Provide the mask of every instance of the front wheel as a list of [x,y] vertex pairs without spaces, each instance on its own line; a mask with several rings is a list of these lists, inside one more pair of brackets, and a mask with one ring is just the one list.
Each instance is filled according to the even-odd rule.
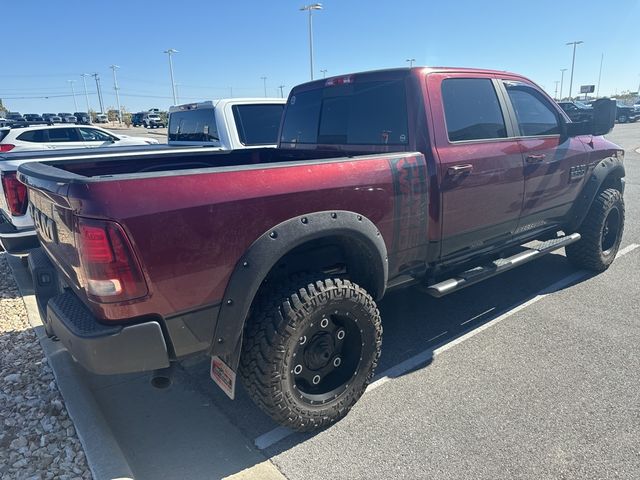
[[627,116],[623,115],[620,115],[618,118],[618,123],[626,123],[628,119],[627,120]]
[[244,335],[243,348],[239,371],[245,387],[253,401],[278,423],[298,431],[308,431],[327,426],[344,417],[364,392],[373,375],[380,353],[382,337],[381,318],[375,302],[363,288],[347,280],[332,278],[311,277],[307,281],[291,279],[283,285],[263,292],[253,312]]
[[600,272],[606,270],[612,263],[619,249],[624,228],[625,210],[623,198],[620,191],[609,188],[600,192],[595,199],[586,217],[578,231],[582,238],[577,242],[567,246],[565,250],[568,260],[578,267]]

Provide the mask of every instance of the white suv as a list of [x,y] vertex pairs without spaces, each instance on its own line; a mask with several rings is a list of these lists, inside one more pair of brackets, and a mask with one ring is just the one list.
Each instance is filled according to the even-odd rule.
[[129,146],[159,144],[158,140],[150,137],[131,137],[124,135],[118,135],[98,127],[90,126],[71,126],[59,125],[57,126],[37,126],[15,129],[0,128],[0,152],[15,152],[35,150],[51,150],[71,148],[84,148],[118,146]]

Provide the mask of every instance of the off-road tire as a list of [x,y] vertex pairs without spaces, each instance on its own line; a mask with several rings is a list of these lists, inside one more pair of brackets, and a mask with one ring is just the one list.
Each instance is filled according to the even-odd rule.
[[[599,272],[606,270],[614,260],[620,245],[624,228],[625,208],[621,192],[615,189],[610,188],[599,192],[593,202],[587,215],[577,232],[581,234],[581,240],[566,247],[566,255],[570,262],[578,267]],[[618,218],[616,226],[606,228],[618,228],[615,238],[608,242],[612,245],[603,245],[603,234],[605,230],[605,222],[611,219],[612,212],[617,212]]]
[[[351,281],[335,278],[324,278],[321,274],[302,277],[291,278],[262,292],[256,301],[245,331],[239,373],[246,390],[254,402],[275,421],[297,431],[310,431],[330,425],[344,417],[363,394],[372,377],[380,355],[382,336],[382,328],[380,316],[376,303],[366,290]],[[340,315],[351,314],[349,320],[353,326],[361,356],[350,378],[341,384],[342,391],[335,397],[320,401],[311,401],[303,395],[303,390],[298,387],[294,370],[302,357],[306,358],[306,351],[296,358],[295,353],[312,346],[312,338],[306,347],[301,347],[305,332],[313,331],[314,323],[339,311]]]

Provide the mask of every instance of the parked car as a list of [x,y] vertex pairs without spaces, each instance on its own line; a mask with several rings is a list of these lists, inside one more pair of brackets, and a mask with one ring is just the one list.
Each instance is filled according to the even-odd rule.
[[26,121],[24,116],[18,112],[7,112],[6,116],[6,119],[11,120],[15,122],[24,122]]
[[210,148],[163,149],[142,155],[102,152],[70,154],[64,158],[20,154],[19,180],[27,186],[31,210],[42,247],[28,256],[46,332],[57,337],[78,362],[96,373],[108,374],[169,368],[172,362],[198,352],[212,356],[210,375],[232,399],[237,378],[242,380],[250,397],[278,423],[300,431],[322,428],[342,418],[364,392],[380,356],[382,328],[376,300],[395,287],[417,285],[435,297],[446,295],[564,247],[571,264],[601,272],[613,262],[621,242],[624,220],[624,150],[601,136],[613,129],[615,104],[604,98],[595,106],[594,122],[574,124],[543,90],[519,74],[475,69],[409,68],[360,73],[314,81],[294,88],[285,107],[277,148],[220,151]]
[[640,116],[640,112],[637,112],[633,106],[624,104],[620,100],[616,101],[617,107],[617,111],[616,116],[618,123],[635,122]]
[[72,115],[77,118],[76,119],[76,123],[79,124],[86,125],[90,125],[91,123],[90,115],[88,113],[84,112],[76,112]]
[[108,116],[107,114],[99,113],[95,116],[96,118],[95,123],[108,123],[109,121]]
[[0,127],[8,127],[12,126],[15,122],[12,120],[2,117],[0,117]]
[[166,126],[159,114],[153,111],[146,112],[139,112],[132,114],[132,126],[143,126],[146,128],[162,128]]
[[43,123],[44,121],[43,117],[38,114],[26,114],[24,115],[25,121],[26,121],[31,124],[35,122],[38,122]]
[[44,121],[49,122],[47,123],[51,125],[53,124],[62,123],[62,119],[59,115],[52,113],[43,113],[42,117]]
[[558,102],[559,105],[565,112],[573,122],[578,122],[591,121],[593,118],[593,108],[580,102],[574,102],[566,101],[564,102]]
[[203,145],[216,146],[226,150],[249,148],[258,148],[268,146],[275,147],[278,141],[277,136],[286,100],[279,98],[234,98],[180,105],[171,107],[169,113],[168,144],[173,145]]
[[77,118],[73,115],[70,113],[58,113],[58,116],[62,118],[62,123],[67,123],[74,124],[77,122]]

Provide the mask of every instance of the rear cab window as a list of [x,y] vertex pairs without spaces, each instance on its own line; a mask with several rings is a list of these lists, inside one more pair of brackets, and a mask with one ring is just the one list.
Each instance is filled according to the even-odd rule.
[[232,110],[240,142],[246,146],[267,145],[276,144],[284,105],[280,104],[247,104],[245,105],[233,105]]
[[442,81],[441,89],[448,137],[451,142],[508,138],[504,117],[493,82],[490,78],[447,78]]
[[340,84],[305,91],[295,92],[290,96],[280,138],[281,142],[295,144],[348,145],[392,145],[403,146],[409,144],[408,119],[404,78],[381,81],[359,81],[356,77],[353,81],[347,80]]
[[169,117],[168,141],[173,142],[203,142],[219,144],[219,137],[215,119],[215,110],[212,108],[204,108],[172,112]]

